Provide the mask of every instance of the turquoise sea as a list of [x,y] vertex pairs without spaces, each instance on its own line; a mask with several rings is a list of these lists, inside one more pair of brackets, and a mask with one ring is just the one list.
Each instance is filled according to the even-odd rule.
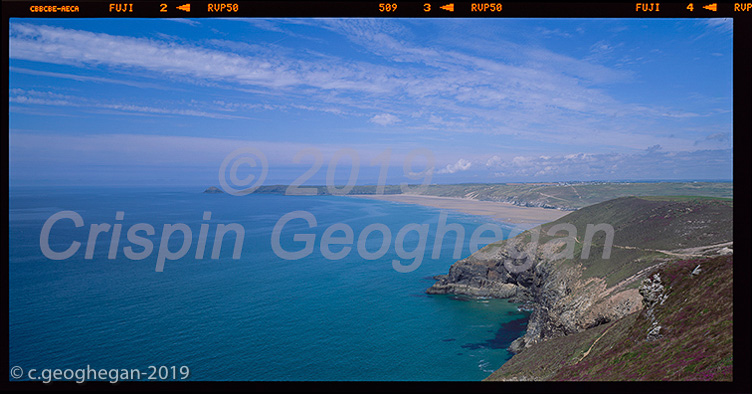
[[[308,197],[253,194],[241,197],[183,189],[14,188],[10,191],[9,230],[9,363],[25,370],[51,368],[138,368],[145,371],[148,366],[189,366],[191,380],[231,381],[396,380],[428,380],[479,381],[512,357],[505,348],[525,330],[527,314],[508,301],[425,295],[434,275],[446,273],[453,262],[454,232],[446,233],[438,259],[431,258],[440,210],[431,208],[341,196]],[[353,229],[355,242],[368,224],[381,223],[391,230],[390,246],[382,257],[368,261],[358,254],[356,244],[344,258],[328,259],[322,255],[320,241],[327,226],[343,222]],[[395,245],[398,231],[409,223],[430,225],[423,262],[413,272],[399,273],[390,262],[399,258]],[[272,250],[272,229],[284,214],[295,211],[309,212],[318,221],[313,229],[302,219],[293,220],[283,228],[280,245],[290,251],[301,250],[305,244],[294,234],[315,234],[314,247],[308,256],[295,260],[282,260]],[[163,225],[183,223],[192,230],[191,245],[184,257],[165,261],[163,272],[155,272]],[[79,250],[66,260],[51,260],[42,254],[40,243],[43,225],[55,212],[74,211],[85,221],[78,229],[69,218],[55,222],[49,233],[50,249],[59,252],[80,241]],[[127,259],[123,249],[130,246],[135,253],[145,249],[127,240],[127,231],[137,223],[148,223],[157,231],[150,237],[154,250],[142,260]],[[232,259],[235,233],[227,232],[218,259],[210,259],[217,224],[239,223],[245,231],[240,259]],[[113,259],[109,259],[113,228],[99,236],[90,259],[84,258],[91,224],[123,225]],[[467,230],[461,257],[469,255],[469,234],[488,219],[447,211],[448,222],[460,224]],[[203,260],[195,257],[202,223],[210,225]],[[374,254],[384,243],[377,231],[368,238],[367,250]],[[420,241],[415,230],[405,236],[403,250],[412,251]],[[177,231],[166,246],[175,253],[185,241]],[[343,245],[331,245],[331,252],[342,251]],[[115,220],[117,211],[124,212],[123,220]],[[211,212],[211,220],[202,220],[206,211]],[[413,260],[401,258],[405,265]]]

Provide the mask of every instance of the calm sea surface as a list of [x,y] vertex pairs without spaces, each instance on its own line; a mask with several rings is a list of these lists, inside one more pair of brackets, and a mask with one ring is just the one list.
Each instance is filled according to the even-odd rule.
[[[146,372],[148,366],[188,366],[193,380],[482,380],[512,356],[504,349],[524,331],[528,316],[506,301],[465,299],[449,296],[427,296],[424,291],[434,283],[430,276],[446,273],[451,265],[456,233],[446,233],[438,259],[431,258],[440,210],[373,200],[328,196],[304,197],[254,194],[242,197],[204,194],[197,190],[99,189],[13,189],[10,194],[9,309],[10,365],[30,368],[138,368]],[[367,225],[380,222],[390,229],[389,247],[383,257],[369,261],[360,256],[356,244],[344,258],[327,259],[321,253],[321,239],[327,227],[342,222],[353,228],[354,244]],[[411,223],[430,225],[422,264],[412,272],[399,273],[392,266],[393,258],[408,264],[413,260],[399,257],[394,244],[400,229]],[[318,221],[312,229],[302,218],[291,221],[281,231],[281,247],[289,251],[302,250],[306,242],[293,239],[295,233],[316,235],[311,254],[297,260],[282,260],[272,250],[272,229],[282,216],[293,211],[308,211]],[[184,257],[164,263],[164,272],[155,272],[164,224],[185,223],[191,230],[190,247]],[[63,219],[54,224],[49,235],[50,248],[59,253],[79,241],[79,250],[68,259],[55,261],[44,256],[39,243],[43,225],[50,216],[64,210],[76,211],[85,223],[77,229],[72,220]],[[141,260],[127,259],[123,249],[130,246],[136,254],[145,248],[127,240],[128,230],[138,222],[153,225],[156,234],[136,233],[153,241],[153,251]],[[217,225],[237,223],[246,231],[239,260],[232,258],[236,234],[227,232],[218,259],[211,259]],[[109,259],[113,228],[98,237],[91,260],[84,258],[91,224],[123,224],[114,258]],[[448,222],[461,224],[467,231],[461,257],[469,255],[469,234],[487,219],[448,211]],[[204,259],[195,259],[201,224],[209,224]],[[379,231],[368,236],[367,250],[375,254],[384,242]],[[177,230],[166,245],[171,252],[179,251],[185,240]],[[403,250],[412,251],[420,241],[414,230],[404,238]],[[342,251],[343,245],[331,245],[331,252]],[[124,220],[116,220],[117,211],[124,211]],[[203,220],[204,211],[211,211],[211,220]]]

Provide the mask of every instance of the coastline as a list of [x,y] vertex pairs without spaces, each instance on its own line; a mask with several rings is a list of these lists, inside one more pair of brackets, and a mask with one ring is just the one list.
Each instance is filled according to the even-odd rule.
[[566,211],[535,207],[521,207],[510,203],[447,197],[407,194],[393,194],[391,195],[348,195],[349,197],[362,198],[410,204],[457,211],[468,214],[482,216],[487,216],[500,221],[513,224],[539,224],[551,222],[572,212]]

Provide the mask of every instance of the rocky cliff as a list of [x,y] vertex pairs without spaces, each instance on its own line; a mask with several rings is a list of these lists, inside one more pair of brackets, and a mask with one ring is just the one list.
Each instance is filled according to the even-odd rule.
[[516,355],[485,380],[518,381],[522,380],[583,381],[665,380],[674,381],[733,381],[733,254],[714,257],[683,259],[669,262],[649,273],[638,288],[642,297],[643,309],[619,319],[574,334],[543,341]]
[[[526,334],[512,343],[510,350],[519,352],[539,342],[584,331],[619,319],[643,309],[643,298],[639,291],[642,279],[652,270],[670,261],[683,258],[719,255],[732,248],[733,202],[728,200],[684,197],[652,198],[624,197],[583,208],[555,221],[525,232],[511,239],[489,245],[477,253],[454,264],[446,275],[436,276],[437,282],[426,292],[430,294],[459,294],[508,298],[524,304],[532,310]],[[593,231],[601,228],[594,225],[607,224],[613,228],[612,240],[607,230]]]

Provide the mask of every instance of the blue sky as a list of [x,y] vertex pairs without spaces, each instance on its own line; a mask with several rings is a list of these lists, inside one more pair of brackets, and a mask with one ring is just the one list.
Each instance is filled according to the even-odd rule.
[[[323,184],[331,157],[340,149],[353,149],[360,159],[359,184],[373,184],[377,181],[383,151],[390,151],[387,184],[405,182],[403,162],[413,149],[429,150],[434,158],[433,183],[592,180],[732,179],[732,19],[115,19],[12,19],[10,27],[9,113],[10,175],[11,184],[216,185],[219,166],[225,156],[237,148],[251,146],[263,151],[270,165],[266,184],[289,183],[311,167],[311,156],[294,162],[295,154],[310,147],[320,150],[325,164],[305,184]],[[334,173],[338,184],[349,177],[349,156],[345,155]],[[417,173],[429,164],[420,154],[411,169]]]

